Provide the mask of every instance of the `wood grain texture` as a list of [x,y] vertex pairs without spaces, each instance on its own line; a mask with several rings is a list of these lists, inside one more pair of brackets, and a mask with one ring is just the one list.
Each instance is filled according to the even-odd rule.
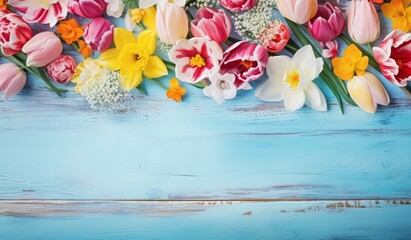
[[0,220],[1,232],[0,239],[4,240],[31,239],[134,239],[409,239],[411,235],[411,222],[407,221],[411,212],[411,205],[397,201],[343,201],[339,202],[329,201],[258,202],[161,202],[8,202],[0,201]]

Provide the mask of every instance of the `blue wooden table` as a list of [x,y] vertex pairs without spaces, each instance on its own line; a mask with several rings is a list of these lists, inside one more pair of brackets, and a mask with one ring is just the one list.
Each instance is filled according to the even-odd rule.
[[377,114],[369,115],[354,107],[345,104],[346,114],[341,114],[335,99],[320,81],[316,81],[325,92],[330,111],[322,113],[306,108],[296,112],[285,112],[281,103],[261,103],[251,92],[241,92],[239,97],[222,105],[217,105],[194,87],[185,84],[188,93],[184,101],[177,104],[166,98],[163,90],[147,83],[148,96],[137,94],[125,113],[114,113],[91,110],[86,102],[72,91],[60,98],[50,92],[36,79],[30,78],[28,85],[21,94],[0,103],[0,239],[216,239],[411,239],[411,158],[407,148],[411,143],[411,102],[402,91],[387,82],[383,82],[390,94],[392,105],[380,108]]

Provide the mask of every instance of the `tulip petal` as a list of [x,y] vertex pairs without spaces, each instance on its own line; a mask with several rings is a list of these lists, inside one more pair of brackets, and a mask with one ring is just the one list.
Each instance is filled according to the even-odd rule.
[[14,78],[7,87],[4,93],[4,97],[7,98],[8,98],[15,95],[21,91],[25,85],[26,81],[26,74],[22,71],[20,71]]
[[372,96],[375,103],[383,105],[387,105],[390,103],[390,99],[388,94],[381,82],[378,80],[376,76],[370,73],[366,73],[364,76],[365,79],[368,84],[371,91]]
[[284,105],[286,109],[286,110],[293,111],[300,109],[304,105],[305,101],[305,96],[304,91],[300,90],[296,90],[289,88],[285,88],[282,92],[284,100]]
[[150,56],[146,66],[144,70],[144,75],[149,78],[158,78],[164,76],[168,74],[168,71],[166,66],[162,60],[157,56]]
[[119,70],[120,68],[119,56],[120,52],[118,49],[109,49],[104,52],[101,55],[98,60],[99,63],[110,70],[115,71]]
[[315,83],[309,83],[306,89],[304,90],[306,99],[305,100],[305,104],[311,108],[318,111],[325,111],[327,110],[327,106],[325,98],[323,94]]
[[157,4],[159,2],[156,0],[140,0],[139,3],[139,8],[141,9],[145,9],[153,6]]
[[257,88],[254,95],[263,101],[269,101],[267,102],[275,101],[279,101],[283,100],[282,92],[283,90],[283,84],[280,82],[276,81],[272,81],[269,79],[264,82],[260,84]]
[[114,31],[114,42],[117,49],[121,49],[126,45],[132,43],[136,43],[137,41],[137,40],[133,33],[125,29],[121,28],[115,28]]
[[154,30],[146,30],[142,32],[141,32],[138,37],[137,39],[137,43],[139,46],[143,46],[145,50],[146,50],[148,55],[152,55],[154,52],[156,48],[156,31]]
[[122,76],[120,79],[120,84],[126,91],[130,91],[138,86],[143,80],[142,73],[141,71],[133,70],[123,71],[125,70],[120,70],[120,75]]
[[376,107],[374,101],[373,101],[371,92],[369,86],[365,80],[364,81],[363,77],[359,77],[355,76],[352,80],[348,81],[347,86],[348,91],[350,95],[357,105],[363,110],[368,113],[372,114],[376,112]]

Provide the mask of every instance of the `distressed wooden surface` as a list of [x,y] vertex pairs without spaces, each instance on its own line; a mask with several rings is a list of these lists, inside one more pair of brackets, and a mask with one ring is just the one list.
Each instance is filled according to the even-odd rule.
[[[150,96],[137,95],[124,112],[114,113],[91,110],[86,102],[71,91],[63,99],[46,90],[41,82],[30,77],[28,84],[21,94],[6,101],[0,100],[0,239],[243,239],[410,239],[411,159],[406,147],[411,144],[410,101],[400,89],[383,80],[392,99],[392,105],[379,108],[378,114],[370,115],[346,104],[346,115],[341,115],[334,97],[321,82],[316,81],[324,91],[329,105],[329,112],[322,113],[306,108],[296,112],[285,112],[282,103],[264,103],[255,98],[252,92],[239,92],[239,97],[220,106],[202,95],[198,89],[185,85],[188,92],[184,102],[176,104],[165,98],[165,92],[149,83],[145,84]],[[390,26],[385,24],[384,35]],[[169,78],[162,78],[166,84]]]

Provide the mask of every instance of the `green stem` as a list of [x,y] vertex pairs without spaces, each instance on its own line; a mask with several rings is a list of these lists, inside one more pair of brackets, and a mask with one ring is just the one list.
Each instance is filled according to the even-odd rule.
[[294,52],[294,53],[298,51],[298,49],[290,44],[287,44],[286,47],[288,49]]
[[165,90],[169,90],[168,89],[165,85],[158,81],[150,78],[145,77],[146,80],[150,81],[159,86]]
[[408,97],[411,98],[411,87],[407,85],[408,86],[402,87],[401,88]]
[[367,46],[370,52],[372,53],[373,52],[372,48],[372,44],[370,43],[371,42],[367,43]]

